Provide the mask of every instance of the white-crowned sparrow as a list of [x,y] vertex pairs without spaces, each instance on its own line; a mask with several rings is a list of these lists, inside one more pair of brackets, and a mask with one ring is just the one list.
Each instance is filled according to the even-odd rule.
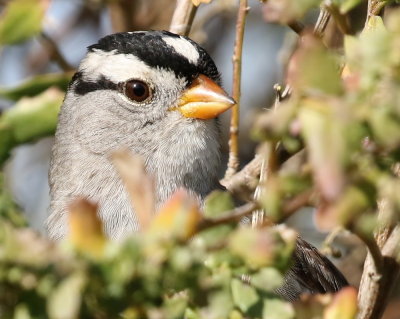
[[108,36],[88,48],[88,53],[81,63],[78,71],[73,78],[60,113],[50,171],[51,202],[50,213],[47,223],[50,236],[55,239],[61,238],[67,234],[66,210],[68,203],[77,196],[83,196],[99,203],[99,212],[108,236],[117,240],[138,229],[138,224],[122,183],[108,156],[114,151],[125,147],[144,158],[148,172],[154,176],[157,187],[157,204],[161,204],[179,188],[184,187],[201,199],[218,185],[217,171],[220,165],[220,143],[217,116],[235,103],[220,87],[220,76],[214,63],[205,50],[191,40],[168,32],[151,31],[120,33]]
[[[70,85],[60,113],[50,171],[51,202],[50,213],[47,223],[49,235],[54,239],[60,239],[67,234],[66,208],[69,202],[76,197],[83,196],[97,202],[107,235],[117,240],[138,229],[138,223],[123,185],[108,156],[114,151],[125,147],[144,158],[147,171],[155,177],[157,202],[160,206],[177,188],[184,187],[201,200],[211,191],[219,186],[217,173],[220,165],[220,144],[218,123],[216,117],[235,103],[220,87],[220,76],[213,61],[204,49],[190,39],[164,31],[144,31],[113,34],[103,38],[96,44],[89,47],[87,56],[83,60]],[[337,269],[311,246],[299,239],[293,266],[286,277],[286,283],[278,292],[288,299],[296,299],[301,292],[324,292],[337,290],[347,282]]]

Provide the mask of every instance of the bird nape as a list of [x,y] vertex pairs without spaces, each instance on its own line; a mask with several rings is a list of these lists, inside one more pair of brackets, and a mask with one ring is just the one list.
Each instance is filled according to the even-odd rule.
[[[99,214],[103,222],[106,234],[113,239],[120,239],[137,230],[138,222],[120,177],[109,159],[110,154],[124,147],[144,159],[147,172],[154,177],[156,185],[156,206],[160,206],[179,188],[184,187],[201,202],[214,189],[219,188],[218,173],[220,165],[220,133],[216,117],[235,104],[234,100],[227,95],[221,87],[220,75],[213,61],[206,51],[189,38],[164,31],[139,31],[113,34],[100,39],[98,43],[90,46],[70,84],[60,112],[49,173],[51,202],[47,226],[49,236],[57,241],[67,235],[67,204],[75,198],[83,196],[99,203]],[[294,300],[303,292],[320,293],[337,291],[348,283],[330,261],[305,241],[298,239],[293,266],[287,273],[284,286],[276,292],[288,300]]]

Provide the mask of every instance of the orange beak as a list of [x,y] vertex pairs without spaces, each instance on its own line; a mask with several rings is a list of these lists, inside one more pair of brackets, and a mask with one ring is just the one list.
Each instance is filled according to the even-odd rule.
[[207,76],[200,74],[184,92],[180,99],[176,108],[170,110],[179,110],[183,116],[190,118],[194,118],[206,120],[214,118],[236,104],[236,103],[222,88],[209,78]]

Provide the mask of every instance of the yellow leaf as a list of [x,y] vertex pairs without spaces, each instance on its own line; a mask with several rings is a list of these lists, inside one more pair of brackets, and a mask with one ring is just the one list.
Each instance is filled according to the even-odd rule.
[[166,236],[170,236],[185,240],[193,236],[202,217],[201,216],[198,203],[191,197],[188,194],[185,190],[182,189],[177,191],[161,209],[158,214],[151,223],[149,231],[154,234],[158,234]]
[[103,256],[106,239],[104,234],[102,222],[97,214],[97,205],[92,203],[85,199],[78,199],[69,206],[69,237],[76,249],[97,258]]
[[325,308],[323,316],[323,319],[355,319],[357,314],[357,290],[352,287],[345,287],[337,293],[334,296],[333,300],[330,305]]
[[131,155],[128,150],[123,150],[114,153],[112,156],[112,160],[124,183],[126,189],[130,197],[132,205],[139,222],[141,230],[146,230],[155,211],[155,195],[154,182],[146,172],[143,160],[138,156]]

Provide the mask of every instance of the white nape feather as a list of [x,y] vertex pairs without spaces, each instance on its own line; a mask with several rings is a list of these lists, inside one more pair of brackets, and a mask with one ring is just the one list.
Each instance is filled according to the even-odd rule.
[[163,37],[162,39],[165,43],[174,48],[175,51],[183,56],[187,58],[188,61],[196,65],[198,61],[199,57],[199,53],[195,46],[187,40],[183,38],[179,37]]

